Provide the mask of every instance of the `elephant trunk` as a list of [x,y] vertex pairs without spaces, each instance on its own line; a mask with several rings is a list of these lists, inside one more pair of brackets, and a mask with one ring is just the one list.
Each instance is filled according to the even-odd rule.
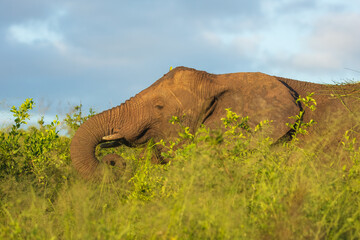
[[73,165],[83,178],[90,179],[97,176],[101,176],[101,171],[99,167],[100,161],[96,158],[95,153],[96,146],[100,143],[104,141],[104,137],[113,135],[116,131],[116,135],[120,136],[125,140],[132,137],[136,133],[136,129],[133,128],[134,123],[130,124],[130,122],[135,120],[129,115],[131,108],[138,108],[138,104],[132,104],[136,102],[134,98],[132,101],[128,101],[119,106],[96,115],[84,122],[76,132],[72,140],[70,147],[70,153]]
[[103,128],[104,123],[101,122],[101,115],[96,115],[89,119],[84,123],[80,127],[75,134],[72,140],[70,147],[70,153],[73,165],[81,175],[85,178],[91,178],[95,173],[99,163],[95,155],[95,149],[98,144],[102,141],[102,137],[106,135],[106,128]]

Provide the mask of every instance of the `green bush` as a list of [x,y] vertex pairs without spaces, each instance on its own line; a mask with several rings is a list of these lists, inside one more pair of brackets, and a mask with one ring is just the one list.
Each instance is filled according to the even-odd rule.
[[26,130],[21,129],[22,125],[27,124],[26,120],[29,119],[29,115],[28,111],[34,107],[34,103],[32,99],[28,99],[18,108],[12,107],[11,111],[15,119],[10,132],[0,132],[0,155],[1,159],[0,168],[0,176],[10,175],[19,178],[23,176],[29,176],[34,177],[39,184],[47,184],[49,176],[54,174],[60,170],[64,165],[69,163],[68,155],[66,155],[58,151],[67,151],[68,139],[59,137],[57,129],[60,123],[57,119],[49,124],[44,124],[43,118],[38,121],[39,127],[30,127]]
[[[292,124],[296,139],[288,143],[274,144],[268,133],[272,123],[266,120],[253,128],[249,126],[247,117],[242,117],[228,109],[226,117],[222,119],[224,130],[209,129],[204,126],[200,127],[196,133],[192,133],[187,126],[182,125],[182,118],[174,117],[171,121],[180,127],[179,137],[170,141],[150,142],[143,150],[123,147],[97,152],[99,158],[110,152],[115,152],[127,160],[127,166],[124,175],[115,180],[111,178],[98,182],[89,182],[79,178],[71,166],[69,152],[70,138],[58,134],[59,120],[46,125],[41,119],[37,127],[21,128],[29,117],[28,112],[34,105],[31,99],[18,108],[11,108],[15,118],[12,128],[1,131],[0,154],[1,159],[0,192],[0,239],[360,239],[360,211],[358,205],[360,201],[360,150],[358,142],[349,132],[345,132],[341,147],[335,155],[328,156],[329,161],[320,160],[322,152],[314,152],[301,146],[301,138],[297,136],[311,130],[312,123]],[[89,116],[84,116],[78,106],[64,121],[69,129],[75,130]],[[161,154],[171,162],[164,165],[151,163],[153,145],[160,145],[165,151]],[[311,96],[302,100],[312,103]],[[118,173],[110,168],[109,175]]]
[[[45,125],[43,116],[38,122],[38,126],[28,126],[26,130],[22,128],[30,118],[29,111],[33,109],[35,105],[32,99],[26,99],[18,108],[14,106],[10,109],[14,117],[14,122],[10,128],[0,131],[0,177],[7,177],[12,176],[19,180],[25,178],[32,179],[40,186],[46,186],[50,181],[58,183],[69,177],[68,168],[70,164],[69,148],[70,138],[59,135],[60,122],[57,116],[55,120]],[[95,113],[90,109],[90,115],[82,117],[81,105],[75,107],[71,116],[69,113],[64,121],[69,129],[76,130],[81,123]]]
[[81,124],[87,120],[89,118],[95,115],[97,113],[91,108],[89,109],[89,113],[87,116],[83,116],[82,108],[82,104],[79,105],[74,107],[73,111],[72,112],[67,114],[65,119],[64,120],[65,123],[68,128],[68,134],[72,136],[74,135],[75,131],[79,128]]

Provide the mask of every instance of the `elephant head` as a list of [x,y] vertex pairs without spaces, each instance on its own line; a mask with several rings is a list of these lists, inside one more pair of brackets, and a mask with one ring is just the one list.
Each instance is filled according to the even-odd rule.
[[177,136],[177,130],[169,121],[172,116],[184,116],[183,124],[190,127],[190,131],[194,132],[202,124],[211,127],[219,127],[221,118],[226,114],[225,108],[231,108],[236,112],[244,116],[250,116],[250,124],[254,125],[263,120],[273,120],[277,127],[273,137],[278,139],[289,131],[284,122],[289,121],[288,117],[299,113],[299,107],[288,88],[274,77],[260,73],[240,73],[217,75],[183,67],[179,67],[166,74],[148,88],[116,107],[93,116],[80,126],[72,140],[70,151],[73,164],[80,174],[85,177],[90,178],[97,170],[99,163],[95,156],[95,149],[98,144],[109,142],[110,147],[115,141],[116,145],[123,144],[130,147],[140,145],[152,139],[156,141]]

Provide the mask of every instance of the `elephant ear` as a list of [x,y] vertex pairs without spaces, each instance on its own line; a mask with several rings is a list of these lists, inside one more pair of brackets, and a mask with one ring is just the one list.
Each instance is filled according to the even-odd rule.
[[292,92],[281,82],[275,77],[261,73],[235,73],[231,74],[218,75],[215,81],[217,85],[221,85],[221,89],[226,89],[226,91],[219,100],[217,108],[214,112],[215,115],[225,115],[225,108],[230,108],[235,112],[242,116],[249,116],[250,120],[250,126],[253,127],[261,121],[268,120],[272,120],[273,132],[272,136],[275,141],[286,135],[290,129],[285,123],[293,123],[295,120],[288,118],[299,114],[300,109]]

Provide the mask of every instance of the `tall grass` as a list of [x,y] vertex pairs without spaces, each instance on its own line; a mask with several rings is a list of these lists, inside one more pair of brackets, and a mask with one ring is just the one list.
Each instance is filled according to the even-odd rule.
[[[118,148],[114,150],[128,161],[125,172],[118,178],[112,177],[118,173],[116,168],[110,168],[101,182],[88,182],[81,179],[71,166],[68,149],[70,138],[57,136],[52,141],[54,145],[42,153],[34,152],[25,140],[31,136],[31,131],[14,130],[22,133],[15,145],[20,149],[15,155],[10,155],[11,148],[1,148],[0,209],[0,239],[360,239],[360,150],[356,139],[345,134],[342,146],[335,154],[331,155],[298,146],[301,140],[275,145],[266,134],[269,122],[265,122],[252,129],[247,125],[247,120],[228,110],[228,115],[223,120],[226,131],[210,130],[203,127],[192,135],[184,125],[179,139],[172,142],[160,142],[167,151],[162,154],[171,161],[168,165],[151,164],[151,143],[146,150],[149,154],[141,154],[139,149]],[[57,135],[56,125],[38,128],[38,137],[47,138],[49,133]],[[84,117],[77,111],[66,119],[75,130]],[[35,159],[42,164],[42,172],[37,171],[36,165],[26,165],[26,161]],[[3,142],[10,141],[10,131],[2,131]],[[12,163],[13,171],[9,171],[5,163]],[[177,118],[173,118],[174,124],[181,124]]]

